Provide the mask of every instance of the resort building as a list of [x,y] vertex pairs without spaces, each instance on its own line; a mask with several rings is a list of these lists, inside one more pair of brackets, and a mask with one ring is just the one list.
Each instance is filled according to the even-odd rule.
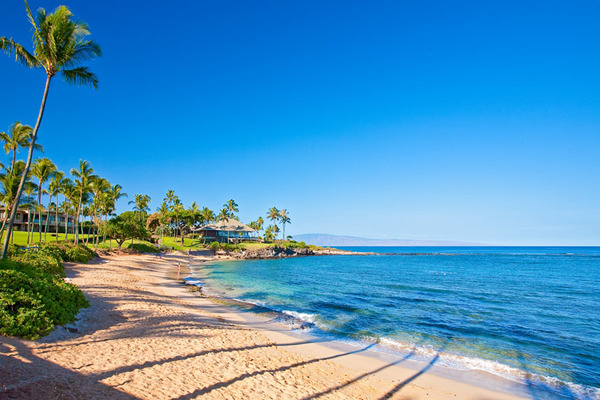
[[[67,223],[67,227],[70,229],[74,227],[75,221],[75,217],[69,215],[68,217],[64,214],[58,212],[58,221],[57,216],[55,212],[46,210],[41,211],[42,217],[42,232],[44,232],[46,228],[46,223],[47,221],[48,232],[56,232],[56,223],[58,222],[59,232],[64,232],[66,218],[68,218]],[[38,211],[35,212],[35,219],[34,216],[34,210],[19,209],[16,214],[13,229],[19,231],[25,231],[32,228],[30,224],[34,224],[34,230],[36,230],[39,224],[40,216]],[[0,206],[0,218],[5,218],[5,208]]]
[[213,224],[209,224],[196,228],[192,228],[192,232],[200,233],[200,236],[210,241],[227,242],[236,242],[250,240],[259,240],[258,232],[244,224],[234,219],[231,219],[227,221],[221,221]]

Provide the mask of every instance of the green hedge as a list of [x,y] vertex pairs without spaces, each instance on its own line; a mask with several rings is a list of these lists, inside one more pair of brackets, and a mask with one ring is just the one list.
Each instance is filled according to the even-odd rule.
[[145,243],[133,243],[135,244],[130,244],[129,243],[128,248],[133,249],[139,252],[144,253],[159,253],[160,249],[157,247],[151,244]]
[[87,262],[94,256],[94,252],[83,246],[71,244],[53,244],[44,245],[36,252],[20,249],[13,246],[10,250],[10,258],[0,260],[0,335],[17,336],[29,339],[35,339],[50,333],[55,325],[61,325],[74,321],[79,309],[90,306],[82,292],[75,286],[63,280],[65,273],[62,261],[79,262]]
[[212,242],[210,246],[215,252],[220,250],[228,252],[232,252],[239,251],[243,250],[243,247],[238,244],[221,243],[217,242]]

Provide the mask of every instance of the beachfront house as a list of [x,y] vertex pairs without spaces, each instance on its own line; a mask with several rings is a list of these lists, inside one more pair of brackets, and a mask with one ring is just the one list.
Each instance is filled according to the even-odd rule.
[[[48,232],[55,232],[57,223],[58,221],[59,232],[64,232],[65,221],[67,218],[67,225],[69,229],[73,228],[75,220],[74,216],[67,216],[62,213],[58,213],[58,220],[55,211],[41,210],[42,226],[42,232],[45,232],[47,221]],[[40,212],[35,211],[35,218],[34,215],[34,211],[26,209],[19,209],[16,214],[14,224],[14,230],[23,231],[31,230],[33,223],[34,230],[37,231],[39,224],[40,216]],[[6,211],[4,207],[0,207],[0,218],[4,219]]]
[[208,241],[229,242],[254,241],[259,240],[258,232],[244,224],[234,219],[231,219],[227,221],[220,221],[213,224],[207,224],[196,228],[192,228],[192,232],[199,233],[201,237]]

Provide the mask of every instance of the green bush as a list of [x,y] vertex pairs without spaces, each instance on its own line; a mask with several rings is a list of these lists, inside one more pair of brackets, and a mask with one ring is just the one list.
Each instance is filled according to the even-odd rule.
[[95,256],[94,252],[86,246],[82,245],[77,245],[70,243],[54,243],[42,245],[38,253],[52,254],[65,262],[87,263]]
[[211,247],[213,251],[225,251],[229,253],[230,252],[241,251],[243,247],[238,244],[222,243],[217,242],[213,242],[210,246]]
[[80,308],[90,306],[81,291],[76,286],[65,282],[60,278],[39,270],[30,265],[22,265],[18,262],[10,261],[3,261],[0,265],[0,305],[0,334],[35,339],[52,331],[54,325],[61,325],[73,321]]
[[160,252],[159,248],[151,244],[145,243],[133,243],[135,244],[130,244],[129,243],[128,248],[133,249],[139,252],[144,253],[158,253]]
[[65,276],[65,272],[64,267],[60,259],[56,256],[50,253],[35,252],[29,251],[25,251],[11,258],[14,260],[26,264],[34,268],[52,275]]

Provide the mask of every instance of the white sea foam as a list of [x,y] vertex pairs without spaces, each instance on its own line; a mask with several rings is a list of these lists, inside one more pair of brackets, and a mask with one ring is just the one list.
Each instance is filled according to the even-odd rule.
[[378,343],[381,350],[392,350],[405,356],[410,354],[411,358],[419,361],[428,362],[438,356],[435,365],[458,370],[467,370],[484,371],[511,381],[522,384],[529,385],[563,395],[574,396],[578,399],[587,400],[600,400],[600,389],[562,380],[557,378],[529,372],[495,361],[482,359],[475,357],[463,356],[440,352],[431,346],[415,346],[384,337],[379,339]]

